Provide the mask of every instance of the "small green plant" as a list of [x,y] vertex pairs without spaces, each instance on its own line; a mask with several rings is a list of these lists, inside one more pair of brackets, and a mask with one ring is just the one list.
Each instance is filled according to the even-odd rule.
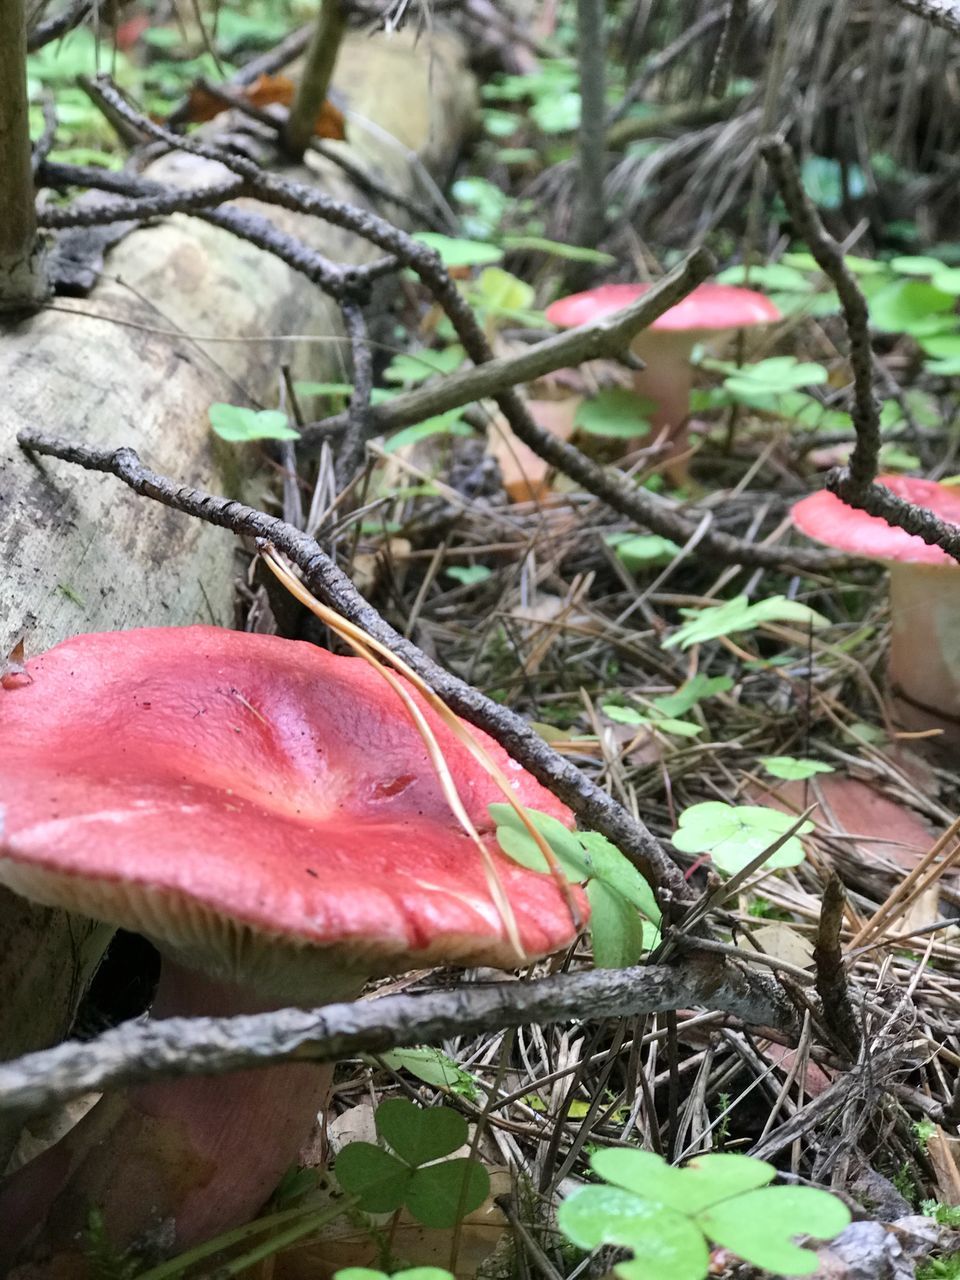
[[947,1205],[939,1201],[931,1199],[926,1199],[921,1202],[921,1211],[923,1215],[932,1219],[939,1224],[954,1229],[960,1229],[960,1206]]
[[[792,815],[762,806],[735,806],[709,800],[689,807],[680,814],[678,829],[672,837],[672,843],[680,852],[709,854],[715,867],[726,874],[733,875],[744,869],[766,849],[771,847],[796,825],[796,820]],[[766,870],[795,866],[804,860],[804,849],[799,837],[813,830],[813,823],[806,821],[768,857],[763,865]]]
[[932,1259],[918,1268],[916,1274],[916,1280],[960,1280],[960,1250],[938,1259]]
[[761,757],[760,763],[768,774],[781,779],[791,781],[799,781],[807,779],[818,774],[835,772],[833,767],[823,762],[807,759],[784,756]]
[[731,1251],[749,1263],[782,1276],[810,1274],[819,1268],[816,1253],[792,1243],[799,1234],[828,1240],[847,1227],[852,1217],[844,1204],[825,1190],[798,1186],[770,1186],[777,1171],[764,1161],[737,1154],[709,1154],[698,1157],[682,1168],[673,1168],[654,1153],[625,1149],[607,1149],[594,1152],[589,1164],[603,1182],[582,1188],[563,1201],[558,1212],[559,1229],[574,1243],[588,1251],[608,1244],[631,1250],[635,1257],[614,1266],[614,1274],[625,1280],[701,1280],[708,1275],[711,1244]]
[[278,410],[255,410],[251,408],[224,403],[213,403],[208,410],[209,420],[214,433],[223,439],[232,443],[243,443],[266,439],[279,440],[297,440],[300,434],[291,427],[286,414]]
[[650,416],[656,406],[627,388],[612,387],[602,390],[596,395],[582,402],[576,411],[575,424],[579,431],[604,438],[633,439],[650,434]]
[[489,1176],[481,1162],[467,1157],[444,1159],[468,1141],[468,1123],[459,1113],[445,1107],[423,1109],[404,1099],[389,1099],[381,1103],[375,1114],[376,1129],[384,1147],[365,1142],[353,1142],[342,1149],[335,1164],[335,1174],[342,1189],[357,1198],[358,1207],[369,1213],[390,1213],[405,1206],[413,1218],[426,1227],[450,1228],[483,1203],[489,1192]]
[[404,1070],[430,1085],[471,1101],[477,1101],[479,1094],[476,1079],[439,1049],[428,1047],[413,1047],[384,1052],[378,1056],[384,1064],[396,1071]]
[[[572,882],[585,883],[591,909],[590,930],[595,965],[601,968],[620,968],[636,963],[644,952],[658,944],[661,913],[651,888],[641,875],[616,847],[598,833],[571,831],[549,815],[528,808],[527,816],[551,847],[562,870]],[[497,838],[504,852],[525,867],[545,872],[549,870],[542,852],[511,806],[504,804],[491,804],[488,809],[497,826]]]
[[678,627],[674,633],[662,642],[664,648],[678,647],[685,649],[695,644],[745,631],[753,630],[767,623],[786,622],[815,627],[828,625],[828,620],[806,605],[777,595],[752,604],[744,594],[722,604],[703,609],[684,609],[679,611],[690,620]]

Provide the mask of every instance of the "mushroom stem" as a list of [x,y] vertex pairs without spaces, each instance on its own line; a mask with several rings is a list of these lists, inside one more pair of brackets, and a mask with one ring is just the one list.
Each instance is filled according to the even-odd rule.
[[693,373],[690,358],[696,339],[687,334],[667,331],[659,333],[649,329],[640,334],[631,345],[631,350],[645,362],[647,368],[634,374],[634,388],[637,394],[652,402],[655,407],[651,421],[655,435],[665,434],[666,473],[674,482],[683,483],[687,478],[686,460],[682,460],[689,447],[688,433],[689,401],[693,383]]
[[[160,1081],[101,1100],[64,1139],[0,1186],[0,1262],[18,1257],[24,1245],[31,1256],[73,1256],[87,1232],[90,1206],[99,1208],[108,1244],[119,1251],[146,1241],[163,1255],[193,1246],[253,1219],[296,1158],[321,1108],[331,1080],[332,1066],[305,1063],[242,1071],[219,1077],[198,1076]],[[153,1012],[156,1017],[250,1013],[272,1006],[243,989],[212,980],[165,960]],[[360,980],[355,973],[331,976],[323,1000],[350,999],[359,992]],[[31,1268],[30,1277],[55,1273]]]
[[954,564],[935,565],[912,562],[892,562],[890,566],[891,634],[889,669],[892,699],[897,720],[903,727],[914,731],[935,728],[942,730],[941,743],[960,744],[960,574]]

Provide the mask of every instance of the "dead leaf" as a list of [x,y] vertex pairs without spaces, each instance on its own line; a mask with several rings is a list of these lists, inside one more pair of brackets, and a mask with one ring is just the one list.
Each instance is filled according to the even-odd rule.
[[[296,87],[293,80],[283,75],[261,75],[249,85],[242,88],[242,96],[253,106],[262,110],[274,105],[289,109],[295,97]],[[210,120],[229,108],[228,103],[200,86],[194,86],[188,97],[188,119],[194,123],[202,123]],[[323,103],[314,126],[314,136],[325,139],[341,141],[346,139],[345,120],[342,112],[328,100]]]

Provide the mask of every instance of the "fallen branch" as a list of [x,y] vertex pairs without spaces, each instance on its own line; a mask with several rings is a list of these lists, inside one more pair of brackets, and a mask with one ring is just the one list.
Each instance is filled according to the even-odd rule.
[[[270,174],[243,156],[176,136],[133,109],[107,79],[99,81],[104,97],[132,122],[168,145],[223,165],[246,180],[257,199],[320,218],[363,237],[414,270],[448,316],[468,357],[478,366],[494,359],[482,326],[436,252],[378,216],[335,199],[317,189]],[[664,537],[682,543],[689,540],[696,528],[661,500],[618,473],[595,464],[578,449],[549,434],[536,424],[519,392],[512,386],[499,388],[494,397],[515,435],[555,468],[566,474],[616,510]],[[752,544],[708,529],[699,540],[701,552],[724,563],[817,572],[837,565],[838,558],[809,548],[789,549]]]
[[316,1010],[287,1009],[269,1013],[226,1018],[176,1018],[143,1024],[127,1023],[88,1042],[74,1041],[0,1065],[0,1112],[26,1114],[44,1110],[84,1093],[140,1083],[163,1076],[206,1075],[288,1061],[333,1061],[364,1052],[383,1052],[399,1046],[439,1044],[447,1038],[524,1025],[635,1016],[696,1006],[729,1014],[750,1026],[769,1027],[792,1039],[799,1033],[797,1010],[774,980],[732,964],[695,960],[680,968],[651,966],[617,970],[599,970],[547,978],[527,983],[509,982],[486,986],[462,985],[451,990],[417,995],[394,995],[375,1000],[335,1004]]
[[631,858],[648,881],[660,891],[663,907],[689,902],[692,894],[680,871],[648,829],[548,745],[519,716],[446,671],[405,638],[401,637],[361,595],[315,540],[286,522],[235,501],[177,484],[145,467],[132,449],[97,449],[46,436],[36,431],[22,431],[17,440],[34,454],[56,457],[94,471],[112,473],[139,494],[240,535],[269,541],[302,570],[306,583],[316,595],[391,649],[412,666],[453,710],[494,737],[515,758],[573,809],[585,826],[600,831]]

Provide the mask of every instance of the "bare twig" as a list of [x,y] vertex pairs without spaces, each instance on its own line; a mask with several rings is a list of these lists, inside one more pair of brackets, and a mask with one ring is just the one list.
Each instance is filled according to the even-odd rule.
[[960,0],[893,0],[898,6],[913,15],[921,18],[939,28],[947,31],[956,36],[960,36]]
[[351,347],[353,382],[353,390],[347,414],[347,423],[336,460],[336,479],[341,490],[347,483],[362,459],[365,441],[373,433],[370,429],[370,407],[373,379],[373,359],[368,333],[361,308],[352,302],[343,302],[341,307],[345,328]]
[[316,119],[326,99],[340,46],[346,27],[346,14],[341,0],[322,0],[313,35],[309,44],[297,92],[282,134],[286,152],[295,159],[300,159],[313,136]]
[[666,901],[687,902],[691,893],[680,872],[649,830],[543,741],[522,718],[444,670],[386,623],[313,539],[279,519],[242,504],[176,483],[146,468],[132,449],[97,449],[50,437],[36,431],[23,431],[18,438],[23,446],[36,454],[57,457],[90,470],[112,473],[140,494],[235,533],[271,542],[302,570],[307,585],[321,599],[399,655],[426,680],[453,710],[494,737],[511,755],[570,806],[586,826],[602,832],[634,861],[644,876],[666,896]]
[[0,1065],[0,1111],[24,1114],[45,1109],[86,1092],[147,1081],[161,1076],[213,1074],[285,1061],[331,1061],[362,1052],[382,1052],[401,1045],[438,1043],[447,1038],[533,1023],[604,1019],[699,1006],[727,1013],[753,1026],[767,1026],[794,1038],[800,1025],[794,1006],[774,981],[731,964],[694,962],[680,968],[654,967],[593,971],[523,983],[462,986],[449,991],[416,995],[391,995],[373,1001],[335,1004],[313,1011],[294,1009],[230,1018],[177,1018],[143,1024],[127,1023],[84,1044],[74,1041]]
[[24,0],[5,0],[0,7],[0,311],[33,310],[40,306],[48,293],[42,255],[36,233],[26,68],[26,36]]
[[577,48],[581,109],[578,151],[578,204],[575,235],[577,243],[595,249],[603,236],[606,217],[604,190],[606,171],[605,121],[606,47],[604,24],[606,8],[605,0],[577,0]]
[[823,893],[817,938],[814,954],[817,990],[822,1002],[824,1024],[833,1035],[839,1049],[857,1056],[861,1039],[848,985],[840,938],[845,902],[845,892],[837,873],[831,872]]
[[39,23],[29,31],[27,38],[27,52],[33,53],[54,40],[64,35],[82,22],[90,12],[93,6],[92,0],[74,0],[65,10],[51,18]]
[[698,40],[724,20],[724,11],[718,8],[704,14],[684,29],[680,36],[656,54],[649,58],[637,78],[629,87],[622,100],[608,118],[608,124],[613,124],[624,117],[632,104],[643,98],[648,88],[658,75],[684,54]]
[[372,281],[397,268],[394,258],[380,259],[365,266],[345,267],[331,261],[311,247],[280,229],[268,219],[240,208],[209,208],[246,192],[246,182],[238,175],[202,188],[172,188],[124,173],[110,173],[86,167],[44,162],[40,167],[40,180],[57,188],[82,184],[125,195],[124,199],[97,205],[74,204],[64,208],[44,208],[39,213],[40,226],[60,228],[79,225],[102,225],[109,222],[146,219],[178,212],[192,214],[251,242],[274,255],[305,276],[331,296],[338,298],[364,296]]
[[711,96],[720,97],[726,93],[732,66],[748,16],[748,0],[727,0],[724,16],[724,26],[711,71],[708,92]]
[[[181,139],[132,109],[120,93],[105,78],[100,81],[103,91],[129,118],[166,144],[223,164],[245,179],[259,199],[321,218],[366,238],[414,270],[447,314],[467,355],[477,366],[493,359],[487,337],[468,303],[435,251],[379,217],[334,199],[320,190],[267,173],[247,158],[198,143],[192,139]],[[621,513],[664,536],[686,542],[692,529],[682,518],[627,479],[590,461],[580,450],[547,433],[537,425],[519,394],[512,386],[500,388],[493,396],[516,436],[550,464],[566,474]],[[699,541],[700,550],[721,562],[781,568],[788,564],[811,572],[825,568],[824,553],[803,549],[786,552],[781,548],[750,544],[710,530]]]
[[842,249],[824,228],[817,212],[803,188],[790,148],[781,138],[769,138],[760,148],[773,174],[786,207],[799,235],[805,240],[815,260],[837,289],[850,340],[850,358],[854,381],[854,401],[851,412],[857,437],[849,465],[829,472],[825,486],[849,505],[857,507],[940,548],[960,562],[960,526],[942,521],[928,510],[900,499],[883,486],[875,484],[881,440],[879,406],[874,394],[874,361],[869,332],[869,315],[866,301],[845,262]]

